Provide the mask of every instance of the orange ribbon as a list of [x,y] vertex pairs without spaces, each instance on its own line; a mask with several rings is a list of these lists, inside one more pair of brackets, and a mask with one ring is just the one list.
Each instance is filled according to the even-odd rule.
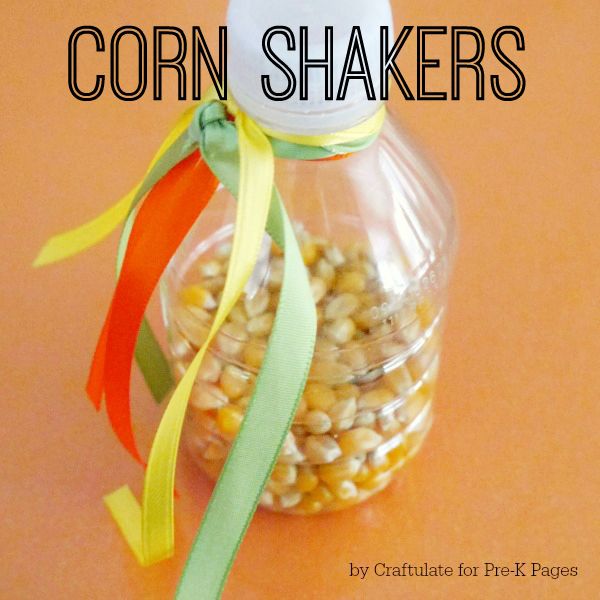
[[138,331],[151,296],[169,261],[216,190],[219,183],[197,151],[173,168],[155,185],[141,205],[133,225],[121,271],[96,349],[91,367],[86,390],[90,399],[96,408],[100,408],[103,392],[105,397],[107,411],[113,430],[124,447],[139,463],[144,464],[137,448],[132,429],[129,392],[132,363]]

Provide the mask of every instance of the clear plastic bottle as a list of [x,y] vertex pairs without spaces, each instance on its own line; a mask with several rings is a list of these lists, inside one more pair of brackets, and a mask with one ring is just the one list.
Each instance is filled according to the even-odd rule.
[[[276,182],[295,228],[310,277],[318,315],[317,346],[306,389],[293,425],[260,504],[274,510],[298,514],[335,510],[363,501],[387,485],[395,472],[418,451],[432,423],[432,400],[439,364],[441,331],[446,304],[446,293],[456,238],[452,198],[446,186],[390,114],[379,137],[369,148],[338,160],[308,161],[276,160]],[[206,357],[191,398],[183,438],[194,459],[211,478],[217,477],[242,419],[262,357],[277,304],[283,262],[278,249],[267,236],[253,276]],[[162,298],[174,371],[179,379],[205,337],[223,285],[235,215],[235,202],[222,186],[172,261],[163,279]],[[277,109],[270,106],[268,124],[284,130],[290,107],[277,121]],[[323,116],[316,107],[303,108],[308,130]],[[378,107],[365,106],[363,118]],[[250,113],[261,123],[261,114]],[[355,107],[350,118],[357,119]]]

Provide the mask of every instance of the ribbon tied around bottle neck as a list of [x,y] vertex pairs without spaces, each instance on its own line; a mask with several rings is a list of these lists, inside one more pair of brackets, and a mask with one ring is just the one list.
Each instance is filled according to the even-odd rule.
[[[306,270],[292,226],[274,182],[274,156],[304,160],[329,159],[364,149],[377,138],[386,114],[383,106],[368,120],[352,128],[332,134],[301,136],[273,131],[258,125],[231,100],[221,101],[212,90],[200,105],[184,112],[159,149],[142,181],[109,210],[82,226],[48,240],[33,264],[39,267],[75,255],[98,242],[124,222],[117,255],[117,283],[94,354],[86,391],[95,407],[100,410],[103,397],[112,428],[126,451],[146,468],[141,504],[126,485],[106,496],[104,501],[140,564],[149,565],[171,557],[174,551],[174,480],[180,437],[189,398],[203,359],[217,332],[242,294],[256,264],[265,231],[283,252],[284,268],[279,301],[266,351],[247,409],[207,508],[178,587],[177,598],[218,598],[289,428],[305,385],[313,355],[316,332],[316,314]],[[155,435],[147,462],[143,460],[135,442],[131,418],[129,390],[133,355],[155,399],[160,402],[172,388],[173,382],[166,359],[144,315],[150,298],[172,256],[217,189],[219,181],[236,200],[236,214],[230,261],[221,299],[207,337],[171,395]]]

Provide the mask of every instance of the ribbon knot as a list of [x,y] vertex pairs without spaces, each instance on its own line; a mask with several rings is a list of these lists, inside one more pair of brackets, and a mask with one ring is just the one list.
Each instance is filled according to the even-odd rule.
[[196,111],[193,118],[188,131],[193,139],[199,141],[203,130],[212,124],[227,121],[227,111],[225,105],[219,101],[211,101],[199,106]]

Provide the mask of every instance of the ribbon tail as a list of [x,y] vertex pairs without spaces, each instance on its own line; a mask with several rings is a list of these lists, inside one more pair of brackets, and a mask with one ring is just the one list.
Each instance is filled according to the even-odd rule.
[[165,398],[168,393],[173,387],[175,382],[172,375],[168,361],[158,342],[149,322],[144,318],[139,331],[135,349],[135,358],[141,373],[155,401],[159,403]]
[[74,229],[50,238],[42,248],[33,263],[34,267],[45,266],[63,260],[80,253],[99,242],[112,233],[125,218],[135,195],[139,188],[139,183],[135,188],[109,209],[94,219]]
[[104,392],[104,371],[106,355],[106,349],[108,333],[112,308],[111,304],[101,331],[94,354],[86,386],[86,394],[96,409],[100,411],[102,399]]
[[144,558],[141,549],[141,527],[133,527],[130,525],[141,522],[141,509],[129,487],[125,485],[104,497],[104,502],[129,546],[133,551],[138,562],[143,566],[145,566]]
[[[142,555],[144,564],[151,564],[172,556],[174,549],[174,510],[173,495],[177,452],[189,396],[203,358],[210,343],[241,294],[252,272],[259,253],[269,209],[273,178],[273,157],[269,143],[258,128],[241,115],[236,122],[244,143],[240,145],[240,153],[247,153],[242,158],[245,165],[242,192],[237,206],[236,225],[230,262],[221,301],[206,341],[193,360],[170,399],[154,439],[147,467],[141,513],[143,519],[137,523],[127,521],[125,515],[134,513],[133,507],[121,505],[116,511],[110,510],[120,526],[130,528],[125,537],[129,541],[140,539],[136,528],[141,527],[142,548],[134,548],[136,556]],[[136,502],[131,496],[124,503]]]
[[129,384],[133,354],[144,312],[154,289],[168,262],[189,230],[212,196],[217,186],[217,181],[203,161],[195,154],[181,162],[156,184],[147,196],[136,216],[109,312],[105,321],[106,339],[103,352],[101,347],[102,335],[92,368],[92,374],[101,372],[108,416],[114,431],[121,443],[134,458],[141,462],[132,431],[129,396]]
[[[180,162],[189,156],[194,151],[194,145],[189,138],[186,130],[169,146],[153,164],[146,176],[141,188],[131,204],[118,244],[116,271],[119,276],[135,218],[135,210],[143,197],[172,169]],[[156,338],[148,321],[144,319],[136,342],[135,358],[141,373],[155,401],[160,403],[175,384],[166,358]]]
[[[142,186],[141,181],[117,203],[97,217],[78,227],[63,233],[54,236],[46,242],[34,260],[33,267],[40,267],[64,260],[78,254],[95,245],[112,233],[123,221],[127,217]],[[160,147],[150,164],[148,171],[149,172],[181,134],[186,131],[192,118],[195,107],[189,107],[180,117]]]

